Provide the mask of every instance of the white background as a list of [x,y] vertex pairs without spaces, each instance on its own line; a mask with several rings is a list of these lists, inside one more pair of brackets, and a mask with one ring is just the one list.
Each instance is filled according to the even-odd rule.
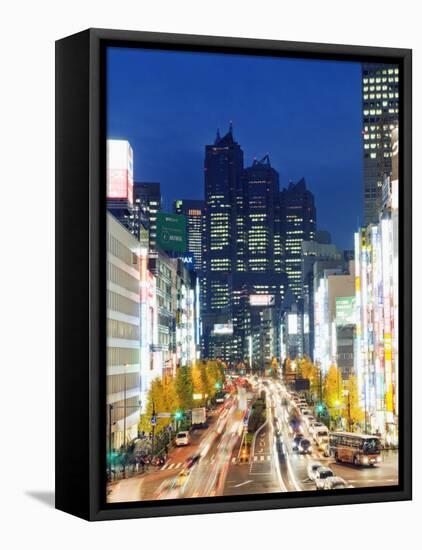
[[[420,128],[421,68],[421,20],[415,0],[365,0],[239,1],[131,0],[86,0],[60,1],[30,0],[3,3],[1,9],[0,56],[1,224],[0,317],[1,329],[0,366],[0,430],[1,462],[0,479],[1,535],[4,548],[94,548],[103,549],[133,548],[170,549],[187,548],[216,549],[266,547],[393,549],[401,547],[406,540],[419,540],[421,513],[421,479],[418,466],[421,460],[421,415],[415,391],[415,502],[153,519],[90,524],[54,510],[51,506],[54,474],[54,395],[54,44],[55,40],[89,27],[97,27],[339,43],[414,48],[414,128]],[[417,343],[422,329],[418,312],[421,294],[419,285],[414,291],[415,329],[414,388],[421,387],[420,363]],[[419,152],[421,148],[420,130],[414,131],[414,202],[421,203]],[[414,226],[415,253],[421,238],[421,217],[419,213]],[[414,256],[415,281],[420,282],[420,256]]]

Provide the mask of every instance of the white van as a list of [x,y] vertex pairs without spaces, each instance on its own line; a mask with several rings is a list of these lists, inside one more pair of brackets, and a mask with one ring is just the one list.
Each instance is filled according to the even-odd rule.
[[180,431],[182,432],[178,432],[175,439],[175,443],[177,447],[189,445],[190,441],[189,431]]
[[329,433],[328,428],[324,426],[325,427],[320,427],[315,429],[313,435],[315,441],[317,445],[318,449],[324,451],[328,445],[329,443]]

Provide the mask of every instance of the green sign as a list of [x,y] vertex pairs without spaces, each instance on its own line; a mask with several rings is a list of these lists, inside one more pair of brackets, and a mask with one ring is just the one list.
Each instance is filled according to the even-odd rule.
[[186,252],[186,219],[184,215],[170,214],[161,212],[157,212],[157,243],[160,248],[166,251],[183,253]]
[[336,297],[336,326],[342,326],[356,323],[355,322],[354,315],[354,296],[350,297]]

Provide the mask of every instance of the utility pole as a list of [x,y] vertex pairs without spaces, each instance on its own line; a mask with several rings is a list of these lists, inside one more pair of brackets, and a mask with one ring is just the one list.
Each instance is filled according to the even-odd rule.
[[109,411],[109,434],[108,438],[109,444],[109,476],[111,482],[112,466],[111,462],[112,456],[112,417],[113,405],[111,404],[110,403],[108,407]]
[[322,370],[319,364],[319,395],[320,403],[322,403]]
[[156,419],[155,404],[153,400],[153,408],[151,421],[152,427],[152,436],[151,449],[151,453],[152,457],[154,456],[155,436],[155,429]]
[[126,405],[127,385],[126,370],[127,364],[124,364],[124,420],[123,424],[124,422],[123,447],[125,451],[126,449]]
[[350,390],[348,393],[348,416],[349,432],[351,432],[351,411],[350,394]]

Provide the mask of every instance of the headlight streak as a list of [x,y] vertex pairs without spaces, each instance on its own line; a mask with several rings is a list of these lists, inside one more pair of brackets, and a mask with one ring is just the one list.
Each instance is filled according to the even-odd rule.
[[299,484],[294,473],[289,454],[287,451],[287,446],[290,447],[290,453],[293,452],[289,438],[287,437],[287,433],[285,427],[288,423],[288,417],[286,409],[283,416],[283,410],[280,395],[278,391],[277,400],[277,416],[282,418],[284,415],[284,436],[283,438],[285,442],[285,462],[287,466],[288,472],[293,485],[298,492],[303,490]]

